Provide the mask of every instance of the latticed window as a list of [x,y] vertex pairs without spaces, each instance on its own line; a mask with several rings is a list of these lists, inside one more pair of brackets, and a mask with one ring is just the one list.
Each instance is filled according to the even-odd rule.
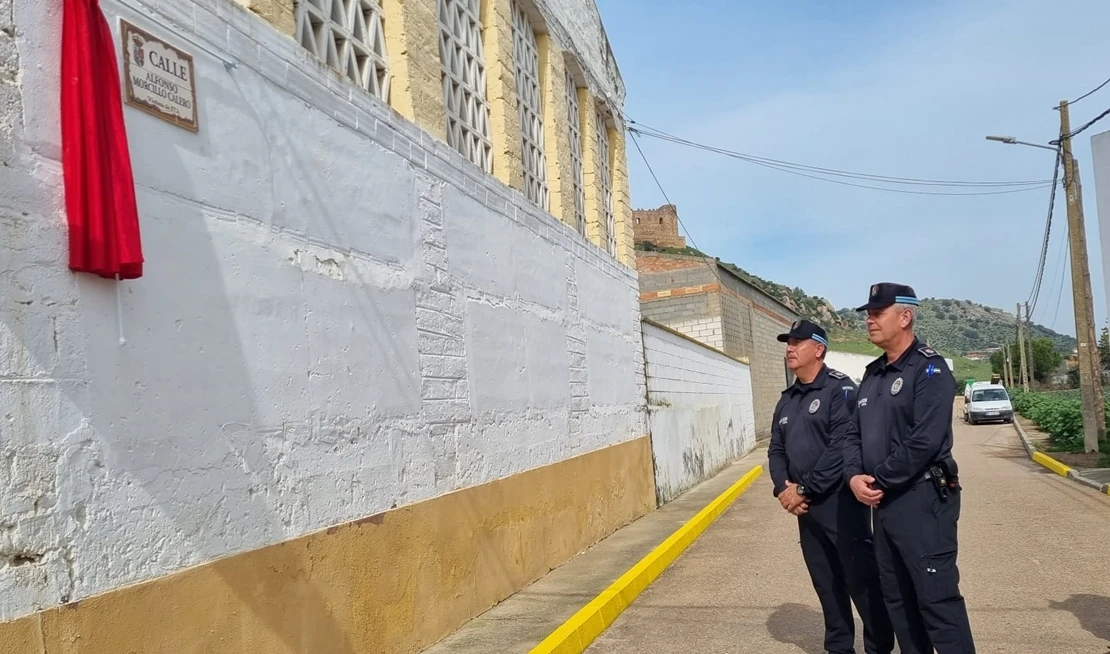
[[573,184],[575,225],[578,232],[582,235],[586,235],[585,198],[583,174],[581,117],[579,112],[578,93],[578,88],[572,74],[567,70],[566,77],[566,100]]
[[384,36],[382,26],[382,13],[379,0],[299,0],[297,6],[297,39],[308,51],[376,97],[388,102],[389,77]]
[[605,226],[607,251],[615,256],[616,250],[615,217],[613,208],[610,157],[610,146],[608,130],[605,113],[599,109],[595,116],[597,150],[601,188],[599,189],[602,200],[603,221]]
[[481,35],[480,0],[438,0],[438,12],[440,28],[440,51],[444,100],[446,107],[447,143],[488,173],[492,171],[492,151],[486,95],[486,76]]
[[539,77],[539,53],[537,41],[527,13],[518,3],[513,2],[514,63],[522,146],[524,189],[526,197],[546,210],[549,206],[544,147],[541,95]]

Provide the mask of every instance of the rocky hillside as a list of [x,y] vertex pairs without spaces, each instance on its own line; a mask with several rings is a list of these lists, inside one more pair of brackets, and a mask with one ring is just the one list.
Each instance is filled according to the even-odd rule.
[[829,301],[821,297],[809,295],[799,288],[792,288],[769,281],[753,275],[733,264],[722,262],[722,265],[735,271],[753,285],[790,308],[803,317],[821,325],[827,330],[846,329],[852,327],[853,322],[840,315]]
[[[959,354],[999,347],[1016,339],[1015,318],[1004,310],[986,306],[966,300],[926,298],[921,301],[916,330],[931,346],[946,352]],[[1058,333],[1046,327],[1034,324],[1034,338],[1046,338],[1052,341],[1058,350],[1064,353],[1070,353],[1077,343],[1073,337]],[[837,314],[854,328],[863,329],[863,316],[849,309],[841,309]]]
[[[957,355],[999,347],[1016,339],[1014,316],[1001,309],[986,306],[966,300],[926,298],[922,300],[918,316],[917,333],[932,346],[950,355]],[[762,291],[786,305],[803,317],[823,325],[829,332],[864,331],[863,315],[847,308],[837,311],[829,301],[821,297],[808,295],[803,289],[785,286],[752,274],[734,264],[722,261],[721,265],[730,268]],[[1040,325],[1034,325],[1034,338],[1049,338],[1060,352],[1069,354],[1077,343],[1073,337],[1058,333]],[[658,247],[648,243],[636,243],[639,249],[697,256],[708,256],[693,248],[675,249]]]

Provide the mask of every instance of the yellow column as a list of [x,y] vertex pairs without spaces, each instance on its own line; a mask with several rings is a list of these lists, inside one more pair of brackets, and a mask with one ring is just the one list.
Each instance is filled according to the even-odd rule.
[[516,92],[513,53],[512,10],[511,0],[483,0],[481,14],[483,33],[484,59],[486,65],[487,99],[489,110],[490,135],[493,152],[493,175],[514,189],[523,190],[523,167],[519,117]]
[[291,37],[295,36],[296,30],[294,7],[294,0],[236,0],[237,3],[258,15],[275,27],[278,31]]
[[440,30],[437,13],[437,0],[382,0],[383,23],[390,76],[390,105],[405,118],[411,120],[440,140],[446,141],[446,115],[442,85],[442,66],[439,50]]
[[573,173],[567,107],[566,71],[563,56],[547,34],[537,35],[540,52],[540,74],[543,103],[544,136],[549,194],[549,209],[551,214],[575,228]]
[[617,236],[617,260],[627,266],[635,268],[635,258],[633,212],[631,204],[627,157],[627,142],[623,124],[618,119],[616,128],[609,131],[612,154],[612,194]]
[[586,88],[578,88],[580,123],[583,135],[582,152],[583,180],[585,202],[586,236],[591,242],[603,249],[607,248],[603,206],[603,197],[600,180],[601,166],[596,135],[598,118],[594,98]]

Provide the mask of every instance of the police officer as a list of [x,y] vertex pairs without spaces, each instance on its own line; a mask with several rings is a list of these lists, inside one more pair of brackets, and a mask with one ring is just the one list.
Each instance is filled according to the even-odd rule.
[[956,382],[943,357],[915,337],[914,328],[918,300],[912,287],[889,282],[872,285],[868,302],[856,310],[867,312],[866,322],[870,340],[885,353],[867,366],[859,390],[854,423],[845,440],[845,477],[858,501],[874,508],[874,544],[885,599],[902,654],[963,654],[973,654],[975,650],[964,598],[960,594],[957,564],[957,523],[962,499],[956,463],[952,456],[953,435],[952,422]]
[[783,392],[774,413],[768,459],[775,494],[785,510],[797,516],[802,554],[823,611],[825,627],[825,649],[832,654],[854,654],[855,626],[851,605],[854,600],[863,622],[866,654],[890,654],[894,645],[894,636],[883,600],[869,530],[870,509],[856,501],[843,478],[843,439],[851,425],[856,386],[845,374],[827,367],[823,361],[829,344],[824,329],[810,321],[795,321],[788,333],[778,336],[778,341],[787,343],[787,367],[795,373],[796,381]]

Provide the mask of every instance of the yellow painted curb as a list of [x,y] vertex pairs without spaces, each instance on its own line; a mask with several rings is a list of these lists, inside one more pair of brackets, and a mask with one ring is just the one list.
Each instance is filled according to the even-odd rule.
[[762,472],[762,465],[757,465],[654,549],[589,603],[577,612],[532,650],[528,654],[581,654],[632,602],[650,584],[720,515],[749,487]]
[[1036,450],[1032,455],[1032,460],[1036,462],[1061,476],[1067,477],[1071,468],[1060,462]]

